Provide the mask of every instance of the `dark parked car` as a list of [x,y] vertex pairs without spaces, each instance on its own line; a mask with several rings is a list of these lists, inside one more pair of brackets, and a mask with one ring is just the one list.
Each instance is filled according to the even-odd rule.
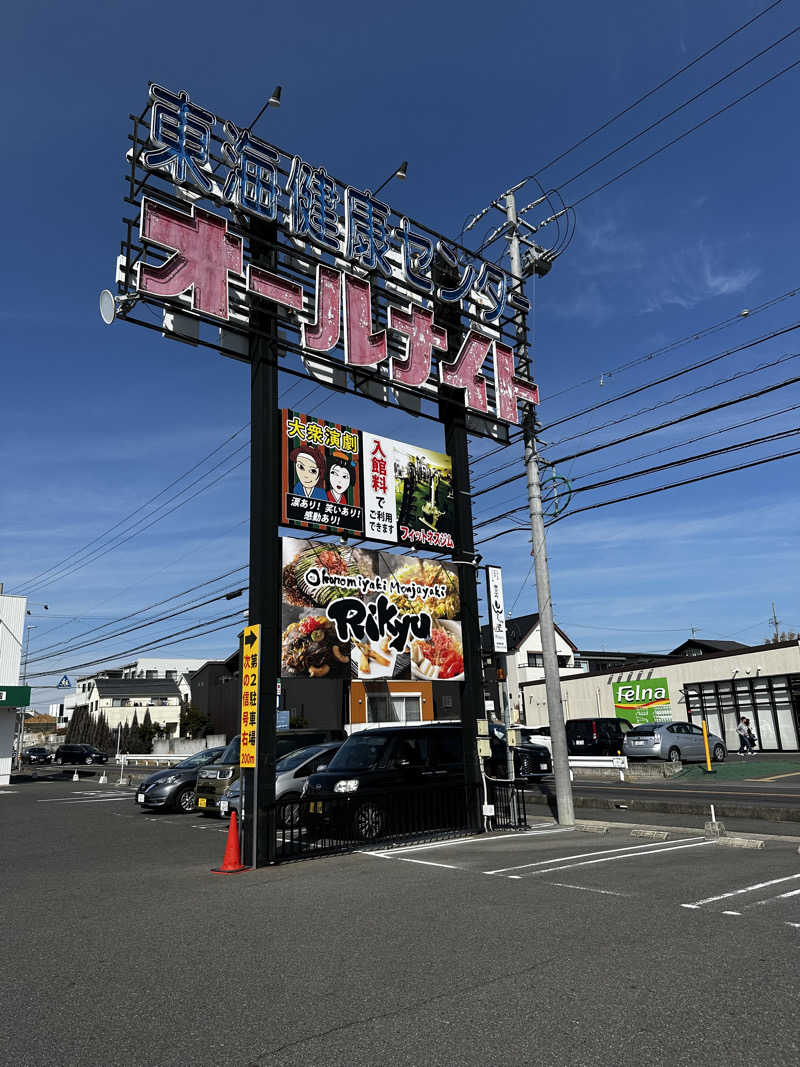
[[193,812],[197,808],[195,790],[199,768],[218,760],[224,751],[224,746],[200,750],[172,767],[159,770],[142,781],[138,786],[136,800],[143,809],[148,808],[174,809],[186,813]]
[[633,728],[627,719],[607,717],[570,719],[565,722],[568,752],[570,756],[615,756],[622,755],[625,735]]
[[58,747],[54,756],[54,762],[59,765],[70,764],[83,764],[87,765],[97,763],[105,764],[108,760],[109,756],[95,747],[87,744],[65,744]]
[[[227,746],[218,761],[199,770],[196,789],[198,810],[203,814],[219,814],[219,802],[224,792],[240,774],[240,739],[238,735]],[[276,739],[276,759],[279,760],[290,752],[299,748],[335,740],[344,740],[345,736],[344,730],[305,729],[279,730]]]
[[[279,809],[279,824],[291,827],[299,824],[299,802],[304,785],[308,776],[327,765],[341,746],[341,740],[310,746],[292,751],[277,762],[275,788],[276,800],[284,802],[284,806]],[[223,817],[233,810],[241,817],[241,776],[226,789],[219,802],[220,812]]]
[[53,754],[46,748],[42,746],[32,746],[23,750],[22,755],[22,762],[29,764],[50,763],[53,759]]
[[324,770],[308,777],[301,805],[301,821],[311,835],[333,834],[368,841],[384,836],[390,829],[432,827],[456,817],[463,811],[464,762],[461,725],[445,723],[427,726],[368,729],[351,735]]
[[[552,759],[550,750],[532,740],[532,734],[525,728],[516,728],[522,742],[513,749],[515,777],[523,779],[539,778],[552,772]],[[504,724],[492,723],[490,729],[490,740],[492,747],[492,758],[485,763],[485,768],[488,774],[503,779],[507,778],[506,728]]]

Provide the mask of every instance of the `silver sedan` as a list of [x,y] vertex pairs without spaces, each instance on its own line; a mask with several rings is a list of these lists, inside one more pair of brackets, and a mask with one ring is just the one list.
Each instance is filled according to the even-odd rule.
[[[299,802],[304,784],[308,776],[327,764],[342,745],[342,741],[323,743],[291,751],[276,764],[276,799],[279,803],[278,820],[282,826],[294,827],[299,824]],[[241,778],[237,778],[228,788],[222,796],[220,802],[220,813],[224,817],[234,809],[241,818]]]
[[[667,723],[641,724],[636,726],[625,735],[622,753],[630,759],[656,758],[675,762],[705,759],[705,747],[701,727],[680,720]],[[708,737],[709,752],[714,762],[723,762],[728,752],[723,739],[709,732]]]

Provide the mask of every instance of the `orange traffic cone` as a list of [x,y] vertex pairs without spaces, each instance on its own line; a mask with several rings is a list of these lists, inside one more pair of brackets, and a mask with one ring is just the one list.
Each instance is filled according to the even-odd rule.
[[211,873],[222,873],[226,874],[237,873],[249,869],[241,864],[238,829],[236,812],[232,810],[222,867],[212,869]]

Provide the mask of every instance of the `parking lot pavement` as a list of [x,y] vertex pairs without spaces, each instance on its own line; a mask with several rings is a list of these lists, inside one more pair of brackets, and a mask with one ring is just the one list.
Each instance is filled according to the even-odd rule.
[[318,859],[222,878],[207,872],[221,860],[225,826],[217,820],[139,812],[129,792],[79,783],[41,782],[18,788],[0,801],[1,883],[5,931],[0,943],[0,1060],[10,1064],[127,1067],[131,1064],[262,1067],[323,1063],[348,1067],[513,1064],[539,1059],[549,1064],[690,1065],[796,1065],[800,1048],[795,1006],[798,921],[800,859],[796,844],[773,842],[759,851],[723,849],[685,831],[664,842],[635,839],[625,827],[599,835],[544,825],[532,833],[491,835],[412,848]]
[[695,831],[671,832],[664,841],[634,837],[624,827],[601,835],[544,824],[527,833],[490,835],[460,841],[438,842],[366,853],[373,858],[429,869],[449,870],[466,876],[521,883],[538,899],[543,886],[567,891],[566,898],[577,893],[619,898],[628,908],[644,901],[666,907],[718,913],[788,927],[787,936],[800,929],[800,859],[796,842],[771,840],[769,849],[741,851],[724,849]]

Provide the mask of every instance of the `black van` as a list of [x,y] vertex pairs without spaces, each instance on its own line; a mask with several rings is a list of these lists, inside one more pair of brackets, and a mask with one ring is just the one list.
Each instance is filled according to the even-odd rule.
[[597,718],[566,719],[566,732],[568,752],[570,756],[613,756],[622,755],[624,735],[633,728],[629,720],[613,717]]
[[412,824],[418,826],[439,821],[457,800],[462,812],[464,773],[462,728],[457,722],[414,727],[404,726],[370,729],[352,734],[333,757],[327,768],[308,777],[301,804],[301,819],[307,831],[316,837],[325,834],[371,841],[384,835],[389,829]]

